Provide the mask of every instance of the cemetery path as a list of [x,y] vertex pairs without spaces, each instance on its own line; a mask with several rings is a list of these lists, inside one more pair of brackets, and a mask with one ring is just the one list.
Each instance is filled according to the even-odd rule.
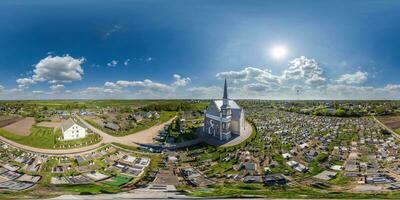
[[0,140],[7,144],[23,150],[35,153],[45,154],[52,155],[76,155],[81,154],[87,152],[94,151],[99,148],[106,144],[113,143],[119,143],[125,145],[137,147],[141,144],[153,144],[153,139],[162,129],[163,131],[164,126],[172,122],[176,117],[171,118],[171,119],[164,123],[159,124],[149,128],[127,136],[119,137],[112,136],[92,126],[78,116],[76,117],[85,125],[94,132],[98,134],[102,137],[102,140],[98,143],[91,145],[83,147],[70,149],[46,149],[33,147],[18,143],[1,136],[0,135]]

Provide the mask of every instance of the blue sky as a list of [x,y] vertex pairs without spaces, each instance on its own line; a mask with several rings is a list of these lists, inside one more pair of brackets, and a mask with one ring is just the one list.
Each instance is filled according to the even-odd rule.
[[[231,98],[295,99],[400,99],[400,55],[400,1],[204,1],[162,1],[140,1],[130,0],[100,1],[2,0],[0,4],[0,99],[81,98],[220,98],[223,78],[228,78]],[[287,53],[280,58],[274,57],[271,52],[275,47],[282,47]]]

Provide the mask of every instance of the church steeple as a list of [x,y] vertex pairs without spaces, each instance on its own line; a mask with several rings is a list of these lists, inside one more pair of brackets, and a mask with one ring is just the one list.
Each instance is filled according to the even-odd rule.
[[223,106],[228,107],[229,105],[228,93],[227,88],[227,81],[225,77],[224,87],[223,102]]
[[224,90],[223,99],[228,99],[227,86],[227,81],[225,77]]

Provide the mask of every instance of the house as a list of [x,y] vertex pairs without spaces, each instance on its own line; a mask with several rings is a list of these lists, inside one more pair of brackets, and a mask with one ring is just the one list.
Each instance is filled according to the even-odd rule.
[[314,176],[314,178],[320,179],[326,181],[330,180],[336,177],[337,173],[338,172],[334,172],[325,170],[325,171],[322,172]]
[[245,163],[242,165],[245,170],[252,171],[256,171],[257,169],[257,165],[254,163]]
[[140,122],[144,119],[143,118],[141,115],[135,114],[133,115],[132,116],[133,120],[135,120],[135,122]]
[[152,118],[156,119],[160,118],[160,117],[159,113],[155,111],[151,111],[150,114],[151,112]]
[[79,125],[74,121],[70,118],[62,124],[61,128],[63,135],[63,140],[69,140],[80,139],[86,137],[86,128],[83,127]]
[[120,126],[119,125],[112,122],[104,122],[104,126],[103,124],[104,128],[105,128],[109,129],[113,131],[118,131],[120,130]]
[[244,183],[262,183],[263,181],[262,176],[245,176],[243,180]]
[[152,112],[148,112],[144,114],[144,117],[150,119],[148,118],[152,118],[153,117],[153,113]]
[[269,174],[271,175],[266,175],[264,181],[265,184],[270,186],[271,185],[285,185],[288,181],[288,179],[282,174]]

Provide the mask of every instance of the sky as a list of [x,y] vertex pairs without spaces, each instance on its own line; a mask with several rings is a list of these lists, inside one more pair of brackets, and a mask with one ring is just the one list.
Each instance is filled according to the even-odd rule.
[[223,78],[228,80],[230,98],[243,99],[400,99],[400,0],[308,1],[221,0],[217,1],[200,0],[115,0],[111,1],[99,0],[1,0],[0,8],[0,99],[133,99],[222,98]]

